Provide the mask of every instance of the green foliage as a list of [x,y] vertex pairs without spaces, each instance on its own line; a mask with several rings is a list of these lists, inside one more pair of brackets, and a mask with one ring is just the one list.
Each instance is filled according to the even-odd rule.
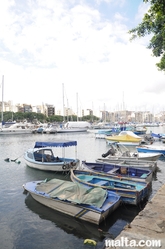
[[159,70],[164,71],[165,71],[165,0],[144,0],[142,1],[146,3],[150,2],[150,7],[148,11],[144,16],[142,22],[135,28],[129,31],[129,32],[132,36],[131,35],[131,40],[132,40],[138,37],[144,37],[144,36],[152,34],[153,35],[149,43],[148,48],[153,50],[152,51],[154,56],[156,57],[160,57],[160,62],[156,64]]
[[[26,120],[29,122],[34,123],[35,123],[38,121],[42,123],[48,122],[47,123],[59,122],[59,123],[63,122],[63,116],[57,115],[53,115],[48,117],[45,115],[41,113],[30,112],[26,113],[18,112],[15,113],[11,112],[4,112],[3,115],[4,122],[11,121],[13,120],[19,122]],[[95,121],[99,120],[99,118],[95,116],[92,116],[88,115],[81,118],[78,118],[79,120],[84,121],[89,121],[87,122]],[[65,121],[77,121],[77,116],[67,116],[69,117],[65,117]]]

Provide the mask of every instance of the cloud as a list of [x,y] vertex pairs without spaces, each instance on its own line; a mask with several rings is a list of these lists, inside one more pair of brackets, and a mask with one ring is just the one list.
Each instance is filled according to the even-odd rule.
[[[5,100],[13,100],[14,103],[24,103],[41,104],[42,102],[56,105],[56,109],[62,109],[63,101],[62,83],[65,88],[65,106],[68,102],[70,107],[76,111],[77,99],[77,94],[79,99],[79,106],[85,110],[89,108],[93,109],[98,114],[103,108],[112,111],[123,107],[123,101],[128,109],[137,107],[141,108],[145,105],[148,109],[154,103],[151,99],[151,94],[159,99],[163,83],[163,74],[157,70],[155,65],[157,60],[151,56],[151,51],[146,48],[146,40],[138,40],[130,42],[128,22],[134,21],[123,12],[123,8],[128,5],[128,1],[122,1],[122,9],[120,5],[114,6],[118,1],[104,1],[89,3],[82,1],[61,1],[45,0],[27,1],[25,4],[20,1],[6,1],[0,4],[0,13],[4,20],[0,24],[1,31],[0,35],[0,73],[5,76]],[[109,11],[110,6],[116,7],[115,11],[108,16],[106,10],[106,6]],[[144,8],[140,7],[136,11],[142,15]]]

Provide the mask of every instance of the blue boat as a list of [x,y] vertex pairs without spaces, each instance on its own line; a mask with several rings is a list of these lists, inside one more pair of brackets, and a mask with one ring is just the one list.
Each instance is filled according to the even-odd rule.
[[105,190],[101,188],[87,188],[80,184],[75,183],[68,181],[57,179],[50,179],[52,180],[35,181],[29,182],[23,185],[24,190],[30,194],[36,201],[48,207],[78,219],[84,220],[95,224],[99,224],[119,206],[121,202],[121,197],[117,194],[113,192]]
[[161,139],[162,135],[160,134],[151,132],[151,137],[153,137],[155,139]]
[[120,195],[123,202],[127,204],[137,205],[141,202],[148,198],[150,194],[152,185],[151,183],[134,181],[127,179],[129,180],[123,180],[122,178],[116,179],[115,179],[110,176],[102,176],[102,174],[98,172],[94,172],[81,170],[75,170],[71,169],[71,174],[70,176],[72,181],[90,187],[88,188],[95,187],[100,187],[114,192]]
[[82,168],[86,168],[84,169],[90,170],[95,172],[99,172],[106,176],[111,176],[115,178],[117,178],[119,177],[126,180],[128,179],[142,181],[151,182],[152,180],[152,170],[150,170],[139,168],[128,166],[123,166],[118,164],[112,163],[98,163],[82,161],[81,169]]

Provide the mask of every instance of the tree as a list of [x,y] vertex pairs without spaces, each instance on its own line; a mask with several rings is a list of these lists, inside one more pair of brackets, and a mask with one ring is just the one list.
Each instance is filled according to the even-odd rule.
[[131,40],[132,40],[138,37],[143,37],[150,34],[153,34],[148,46],[149,49],[152,49],[153,55],[156,57],[161,57],[160,62],[156,64],[158,68],[158,70],[165,71],[165,0],[144,0],[142,1],[146,3],[148,2],[150,3],[150,7],[148,11],[144,16],[142,22],[135,28],[128,32],[132,35]]

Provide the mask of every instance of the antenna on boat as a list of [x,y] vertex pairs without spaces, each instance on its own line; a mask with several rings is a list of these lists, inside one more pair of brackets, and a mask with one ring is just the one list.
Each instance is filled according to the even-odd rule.
[[3,124],[3,105],[4,99],[3,101],[4,89],[4,74],[2,77],[2,105],[1,118],[2,126]]

